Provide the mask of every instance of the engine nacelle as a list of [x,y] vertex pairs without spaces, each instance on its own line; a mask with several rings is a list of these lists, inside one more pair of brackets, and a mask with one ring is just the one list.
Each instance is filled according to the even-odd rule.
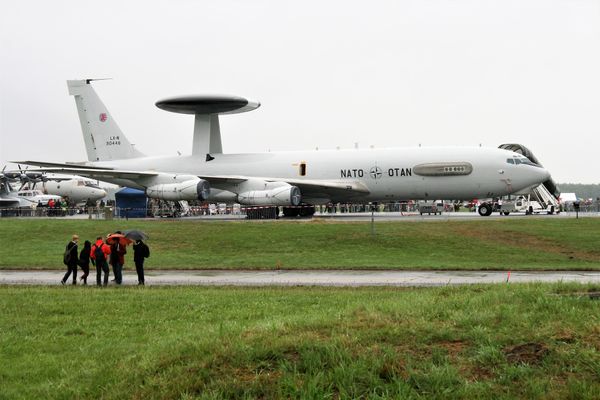
[[207,200],[210,193],[210,186],[207,181],[199,178],[195,178],[183,182],[159,184],[147,187],[146,192],[147,197],[163,200],[175,201],[188,200],[198,200],[203,201]]
[[256,190],[243,192],[238,194],[238,202],[243,205],[264,206],[296,206],[300,204],[301,200],[301,195],[299,187],[288,185],[286,185],[267,190]]

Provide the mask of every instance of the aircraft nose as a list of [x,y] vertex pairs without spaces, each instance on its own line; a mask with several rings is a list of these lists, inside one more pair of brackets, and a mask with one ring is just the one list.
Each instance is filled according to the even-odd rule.
[[549,171],[544,168],[538,168],[540,167],[536,168],[531,168],[529,174],[532,183],[538,183],[540,184],[548,180],[551,176]]
[[539,171],[536,171],[539,176],[539,180],[540,178],[541,182],[545,182],[546,180],[550,179],[551,176],[549,171],[547,169],[543,168],[539,168]]

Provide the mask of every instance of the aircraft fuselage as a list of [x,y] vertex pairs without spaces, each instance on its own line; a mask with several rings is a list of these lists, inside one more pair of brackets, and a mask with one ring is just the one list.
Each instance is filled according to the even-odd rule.
[[[508,150],[480,147],[419,147],[415,148],[402,148],[351,150],[330,150],[236,154],[213,154],[211,162],[200,156],[150,157],[91,163],[87,165],[134,171],[158,171],[176,174],[190,174],[200,176],[227,176],[262,177],[334,181],[339,182],[360,182],[370,191],[359,199],[365,201],[388,201],[408,199],[464,199],[496,197],[510,194],[540,183],[549,177],[548,171],[538,166],[508,164],[507,159],[521,156]],[[120,179],[105,179],[114,183],[143,189],[138,182]],[[443,169],[441,173],[428,173],[432,166]],[[320,200],[347,201],[339,197]]]

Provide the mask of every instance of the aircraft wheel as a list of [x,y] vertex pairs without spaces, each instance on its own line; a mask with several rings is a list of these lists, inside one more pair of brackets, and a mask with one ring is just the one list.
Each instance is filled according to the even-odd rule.
[[511,213],[509,211],[505,211],[501,213],[504,215],[507,216]]
[[305,206],[301,208],[300,207],[299,215],[303,217],[306,217],[314,215],[315,211],[315,207],[313,206]]
[[478,213],[479,211],[480,216],[490,216],[492,213],[492,207],[487,203],[482,203],[479,207]]

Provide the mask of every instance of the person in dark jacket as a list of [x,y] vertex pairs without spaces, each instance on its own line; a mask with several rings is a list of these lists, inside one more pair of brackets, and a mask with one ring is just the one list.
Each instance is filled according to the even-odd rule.
[[77,244],[79,239],[78,235],[73,235],[71,241],[67,245],[65,251],[64,262],[67,267],[67,271],[62,280],[61,279],[61,284],[66,284],[67,280],[72,272],[73,274],[73,285],[76,285],[77,270],[78,258],[78,249]]
[[150,253],[147,245],[141,240],[137,240],[133,246],[134,254],[134,260],[138,277],[138,285],[145,285],[144,272],[144,259],[148,257]]
[[104,272],[104,278],[103,285],[106,286],[108,285],[108,280],[109,270],[107,261],[110,255],[110,247],[103,242],[103,238],[99,236],[94,244],[91,248],[90,257],[92,262],[96,267],[97,276],[96,278],[97,286],[101,286],[101,282],[102,272]]
[[81,251],[79,257],[79,265],[83,271],[83,275],[80,279],[82,280],[84,285],[87,285],[87,278],[89,275],[89,270],[91,247],[91,242],[87,240],[84,243],[84,247]]

